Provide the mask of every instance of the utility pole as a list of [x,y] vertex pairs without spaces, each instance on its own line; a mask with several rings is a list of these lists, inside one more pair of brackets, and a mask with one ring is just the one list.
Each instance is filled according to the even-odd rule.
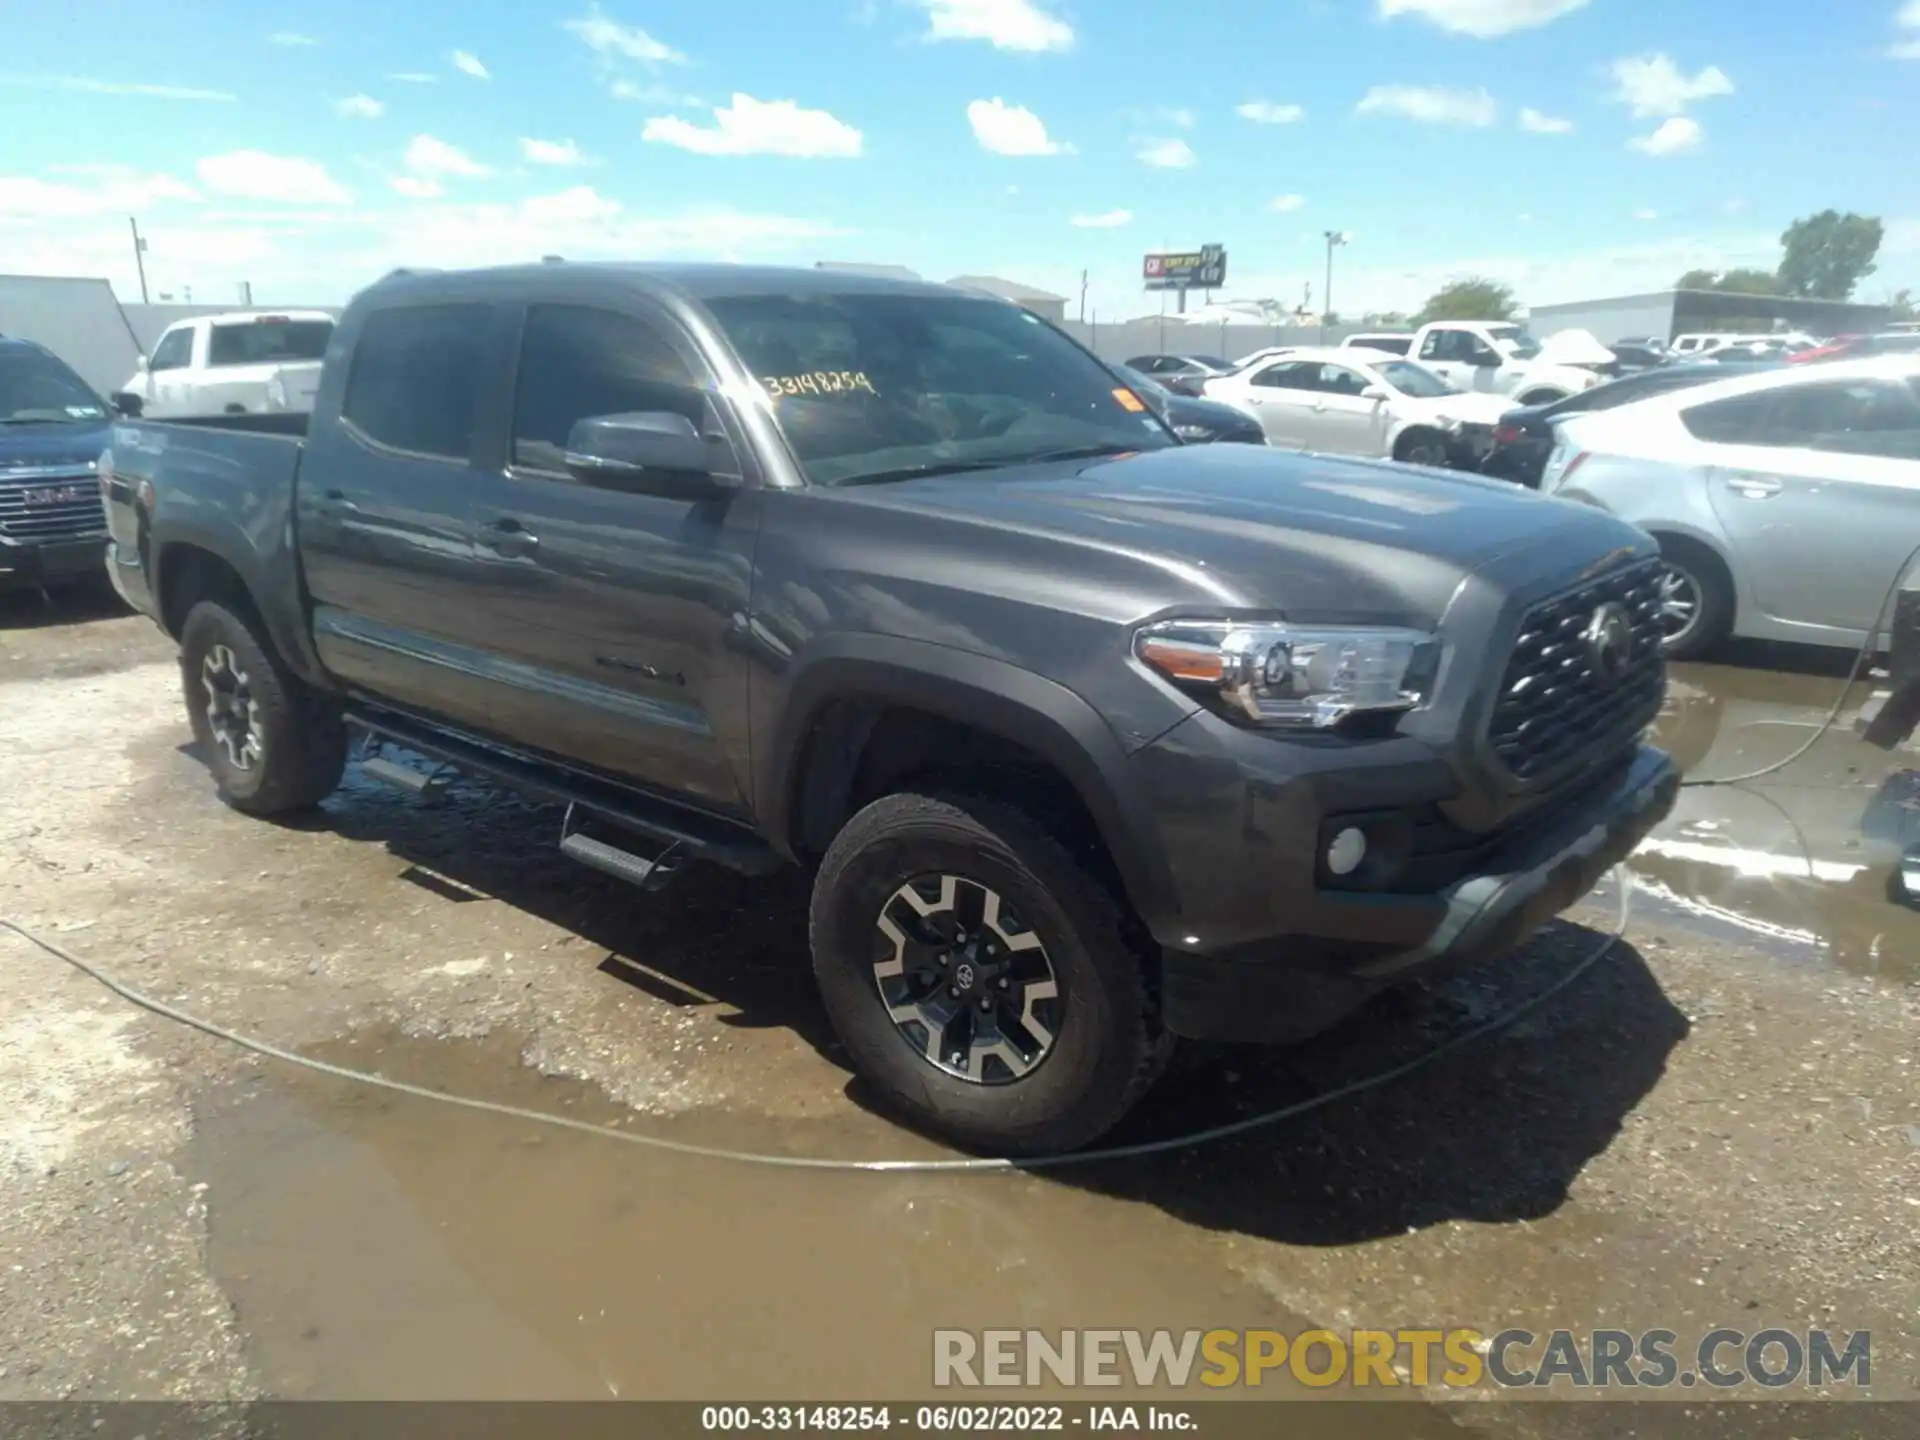
[[129,216],[129,223],[132,237],[141,294],[142,304],[148,303],[148,294],[147,281],[144,268],[144,254],[147,248],[147,242],[139,234],[136,217]]
[[240,302],[243,307],[250,308],[253,304],[251,281],[244,280],[239,282]]
[[1084,268],[1081,277],[1079,312],[1079,320],[1081,324],[1086,324],[1087,312],[1086,302],[1087,296],[1089,272]]
[[1320,336],[1321,343],[1325,344],[1328,318],[1331,308],[1333,263],[1333,257],[1336,246],[1347,244],[1347,237],[1344,232],[1328,230],[1325,235],[1327,249],[1326,254],[1326,278],[1321,313]]

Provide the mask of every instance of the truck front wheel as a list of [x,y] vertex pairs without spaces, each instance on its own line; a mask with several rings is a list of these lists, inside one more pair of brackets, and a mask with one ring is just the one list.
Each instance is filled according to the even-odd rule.
[[833,841],[815,879],[810,920],[813,965],[826,1008],[858,1071],[919,1126],[971,1148],[1014,1157],[1066,1151],[1088,1144],[1116,1123],[1152,1084],[1171,1045],[1156,1021],[1148,984],[1148,946],[1133,931],[1117,898],[1057,840],[1019,811],[994,799],[895,793],[855,814]]
[[268,816],[316,806],[339,785],[346,758],[346,733],[336,710],[289,671],[251,618],[209,599],[193,606],[180,632],[183,691],[193,732],[223,799],[245,814]]

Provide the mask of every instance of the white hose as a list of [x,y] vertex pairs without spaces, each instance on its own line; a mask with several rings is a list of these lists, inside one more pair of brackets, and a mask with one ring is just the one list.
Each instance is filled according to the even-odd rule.
[[1598,964],[1623,935],[1630,917],[1631,873],[1617,866],[1618,908],[1616,926],[1565,974],[1520,1004],[1467,1029],[1407,1061],[1276,1110],[1167,1139],[1022,1159],[988,1158],[945,1160],[850,1160],[747,1152],[625,1131],[542,1111],[445,1092],[326,1062],[223,1027],[140,992],[15,921],[0,916],[0,926],[67,964],[130,1004],[258,1055],[328,1076],[457,1107],[570,1130],[681,1155],[791,1169],[871,1173],[1006,1173],[1152,1156],[1200,1146],[1270,1126],[1401,1079],[1481,1039],[1516,1024]]

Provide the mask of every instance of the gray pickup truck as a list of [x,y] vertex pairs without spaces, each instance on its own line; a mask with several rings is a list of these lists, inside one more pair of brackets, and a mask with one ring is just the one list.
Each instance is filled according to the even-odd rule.
[[370,772],[412,791],[446,766],[566,806],[557,842],[572,857],[649,887],[695,860],[753,873],[796,864],[812,872],[810,942],[821,997],[855,1067],[912,1121],[963,1144],[1018,1155],[1082,1146],[1119,1121],[1152,1081],[1176,1036],[1279,1042],[1316,1032],[1402,978],[1500,955],[1582,894],[1671,808],[1676,773],[1642,738],[1663,700],[1656,547],[1603,513],[1472,477],[1237,445],[1180,445],[1143,401],[1063,332],[1023,310],[976,294],[835,272],[552,264],[477,273],[395,273],[358,295],[338,325],[305,435],[254,433],[266,418],[116,425],[102,467],[117,588],[179,641],[188,713],[222,796],[248,814],[315,806],[336,787],[356,735]]

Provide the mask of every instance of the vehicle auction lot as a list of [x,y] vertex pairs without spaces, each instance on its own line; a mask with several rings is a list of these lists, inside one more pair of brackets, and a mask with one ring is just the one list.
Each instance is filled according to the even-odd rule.
[[[1625,944],[1520,1026],[1387,1087],[1235,1142],[1156,1160],[1018,1176],[810,1174],[688,1159],[293,1072],[135,1010],[10,935],[0,942],[0,1397],[908,1398],[931,1393],[935,1329],[1669,1328],[1689,1340],[1715,1327],[1871,1330],[1874,1397],[1920,1396],[1920,915],[1889,902],[1890,852],[1863,837],[1859,821],[1885,777],[1920,758],[1868,749],[1843,724],[1788,770],[1753,787],[1692,791],[1633,866],[1642,882]],[[557,815],[464,783],[432,810],[353,778],[314,822],[273,827],[225,810],[191,750],[169,643],[143,618],[19,594],[0,604],[0,909],[161,1000],[308,1054],[446,1089],[685,1140],[796,1155],[935,1157],[943,1152],[869,1111],[835,1054],[806,969],[804,883],[696,872],[658,896],[638,893],[556,855]],[[1598,901],[1519,957],[1437,987],[1387,999],[1306,1048],[1190,1056],[1113,1139],[1152,1139],[1267,1110],[1394,1064],[1541,989],[1591,949],[1612,913]],[[1832,701],[1835,666],[1680,667],[1662,737],[1695,775],[1751,770],[1797,747]]]

